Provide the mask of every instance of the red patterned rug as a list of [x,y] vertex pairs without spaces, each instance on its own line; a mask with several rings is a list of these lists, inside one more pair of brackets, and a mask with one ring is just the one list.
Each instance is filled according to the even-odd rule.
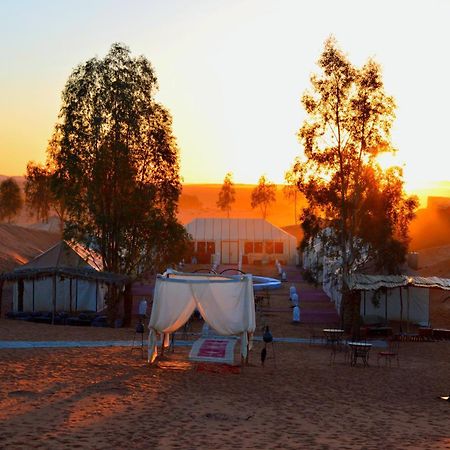
[[220,338],[201,338],[194,342],[188,358],[194,361],[214,362],[232,364],[234,360],[234,347],[236,343],[236,339]]

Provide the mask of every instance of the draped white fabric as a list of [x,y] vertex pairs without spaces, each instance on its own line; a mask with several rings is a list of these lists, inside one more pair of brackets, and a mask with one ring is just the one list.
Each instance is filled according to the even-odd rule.
[[196,308],[211,328],[221,335],[241,335],[241,353],[243,357],[247,356],[248,333],[253,333],[255,328],[255,314],[252,275],[243,275],[231,277],[203,274],[190,274],[168,271],[162,276],[157,277],[151,315],[149,325],[149,361],[153,361],[157,354],[156,350],[157,334],[168,334],[174,332],[185,324]]

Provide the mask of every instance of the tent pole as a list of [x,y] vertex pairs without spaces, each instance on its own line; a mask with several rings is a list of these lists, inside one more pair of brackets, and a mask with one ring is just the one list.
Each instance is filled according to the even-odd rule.
[[400,293],[400,331],[401,335],[403,333],[402,329],[403,311],[403,301],[402,292],[402,288],[401,286],[399,287]]
[[385,320],[387,325],[388,320],[387,303],[387,299],[388,293],[387,295],[388,291],[386,287],[385,292]]
[[410,298],[410,291],[408,286],[407,289],[407,333],[409,333],[409,316]]
[[73,284],[72,281],[73,280],[71,277],[69,280],[69,312],[72,313],[72,306],[73,300],[72,285]]
[[52,322],[52,326],[55,322],[56,306],[56,273],[54,273],[52,280],[52,299],[53,307]]
[[363,293],[363,298],[364,304],[363,302],[364,308],[364,318],[366,315],[366,290],[364,290]]
[[76,278],[75,296],[75,311],[79,310],[78,309],[78,278]]
[[162,358],[164,355],[164,345],[165,337],[165,333],[162,333],[161,336],[162,341],[161,342],[161,353],[160,357]]
[[18,279],[17,283],[18,297],[18,311],[23,311],[24,307],[23,302],[24,304],[24,298],[23,300],[24,294],[24,283],[23,279]]

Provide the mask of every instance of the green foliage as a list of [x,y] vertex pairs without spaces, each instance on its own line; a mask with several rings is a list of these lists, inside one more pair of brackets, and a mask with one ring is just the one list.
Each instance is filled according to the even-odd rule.
[[158,271],[179,260],[182,248],[188,242],[184,227],[176,219],[177,204],[181,190],[178,151],[172,131],[172,120],[168,111],[153,98],[157,89],[157,80],[150,62],[144,57],[131,57],[129,49],[120,44],[114,44],[104,59],[93,58],[75,68],[69,78],[63,91],[61,112],[49,150],[49,163],[55,168],[52,189],[64,198],[67,209],[67,220],[64,232],[66,238],[74,239],[96,249],[102,256],[105,270],[137,277],[145,271]]
[[44,166],[30,162],[27,165],[25,189],[25,195],[26,203],[30,211],[35,214],[38,220],[47,221],[51,211],[55,212],[59,218],[62,226],[65,219],[66,211],[64,194],[65,190],[60,187],[54,171],[48,164]]
[[10,223],[13,217],[19,213],[23,205],[23,201],[20,188],[17,183],[13,178],[9,178],[0,183],[0,219],[2,220],[6,219]]
[[262,175],[259,180],[258,184],[253,190],[251,194],[251,207],[254,209],[259,206],[262,215],[262,219],[266,219],[268,211],[270,204],[274,203],[276,199],[276,186],[272,183],[268,181],[264,175]]
[[28,162],[27,167],[25,189],[25,196],[26,204],[30,211],[35,214],[38,220],[47,221],[49,216],[52,193],[49,181],[49,174],[47,170],[44,166]]
[[308,115],[298,134],[304,149],[304,157],[296,159],[290,175],[308,202],[308,207],[303,210],[302,219],[305,243],[320,230],[330,226],[336,231],[330,234],[331,244],[336,246],[341,257],[344,279],[367,250],[378,269],[395,273],[405,258],[408,241],[408,225],[417,206],[417,199],[405,196],[401,170],[397,167],[383,173],[375,159],[381,152],[394,152],[389,135],[395,116],[394,112],[395,106],[394,99],[385,93],[382,81],[380,66],[371,59],[361,68],[354,67],[339,48],[333,38],[328,38],[318,64],[322,73],[311,77],[312,90],[303,94],[302,103]]
[[227,217],[229,218],[232,203],[236,202],[235,201],[235,189],[233,188],[232,175],[231,173],[227,173],[224,179],[223,184],[219,193],[219,198],[216,204],[223,211],[227,211]]

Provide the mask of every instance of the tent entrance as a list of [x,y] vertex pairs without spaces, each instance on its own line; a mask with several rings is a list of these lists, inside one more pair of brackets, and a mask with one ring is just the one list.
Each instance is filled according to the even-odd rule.
[[222,264],[237,264],[238,262],[238,241],[222,241]]

